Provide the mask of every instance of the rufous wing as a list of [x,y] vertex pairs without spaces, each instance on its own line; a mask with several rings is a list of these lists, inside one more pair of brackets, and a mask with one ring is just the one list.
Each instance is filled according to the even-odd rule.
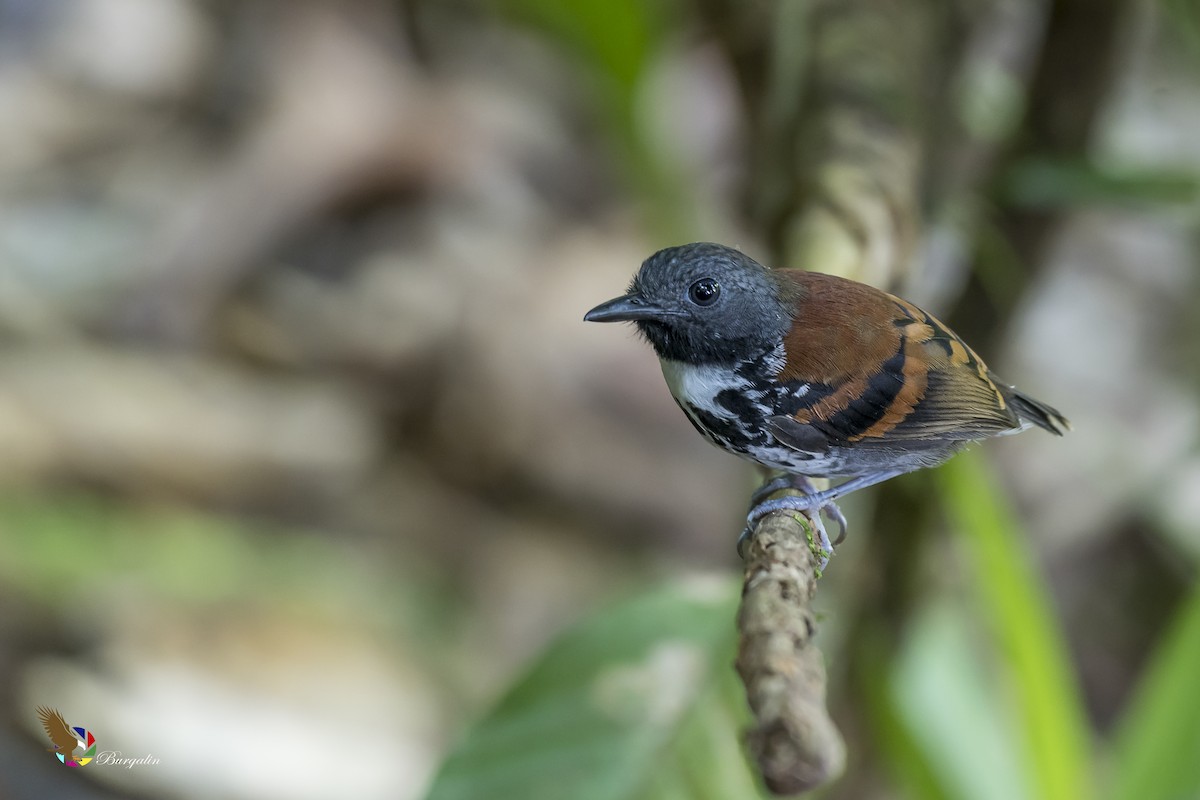
[[785,343],[787,359],[779,379],[807,386],[795,412],[770,420],[773,435],[786,445],[814,453],[823,438],[827,445],[853,443],[863,446],[905,440],[970,440],[1020,428],[1020,420],[1010,407],[1003,387],[992,380],[986,366],[961,339],[935,318],[910,303],[866,285],[818,273],[789,272],[782,277],[796,287],[796,321]]

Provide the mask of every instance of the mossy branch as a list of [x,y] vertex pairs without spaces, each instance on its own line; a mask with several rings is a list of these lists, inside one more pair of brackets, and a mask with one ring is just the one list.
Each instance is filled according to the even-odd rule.
[[[756,720],[747,737],[748,748],[758,764],[768,789],[779,794],[795,794],[820,786],[840,774],[845,764],[845,745],[825,706],[826,678],[822,655],[813,642],[816,631],[815,615],[811,603],[815,594],[821,556],[814,542],[811,522],[786,511],[765,516],[745,549],[745,584],[738,618],[739,646],[736,667],[746,688],[747,698]],[[805,536],[797,536],[797,526],[804,526]]]

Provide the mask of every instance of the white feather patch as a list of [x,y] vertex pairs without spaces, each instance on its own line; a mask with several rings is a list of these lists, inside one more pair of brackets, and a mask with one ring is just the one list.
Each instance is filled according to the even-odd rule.
[[696,366],[673,360],[660,359],[663,375],[673,396],[682,403],[724,419],[730,416],[728,410],[716,405],[715,398],[723,391],[732,389],[744,392],[750,388],[750,382],[737,375],[734,370],[724,367],[708,365]]

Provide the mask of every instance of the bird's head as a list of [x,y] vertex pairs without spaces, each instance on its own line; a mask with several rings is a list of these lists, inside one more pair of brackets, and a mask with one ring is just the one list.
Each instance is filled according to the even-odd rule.
[[625,294],[591,309],[583,319],[598,322],[633,321],[661,358],[695,364],[732,364],[779,344],[793,322],[794,304],[787,284],[778,280],[772,271],[735,249],[712,243],[696,243],[659,250],[644,262]]

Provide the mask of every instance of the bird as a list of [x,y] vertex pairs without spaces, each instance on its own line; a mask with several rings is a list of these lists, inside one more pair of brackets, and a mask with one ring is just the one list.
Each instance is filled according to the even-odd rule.
[[57,710],[45,707],[38,707],[37,712],[48,737],[54,746],[47,749],[48,752],[60,754],[68,761],[72,760],[72,755],[77,747],[84,746],[71,731],[63,716]]
[[[766,482],[753,496],[738,552],[759,518],[778,510],[810,511],[821,552],[821,569],[845,535],[846,521],[835,501],[849,493],[919,469],[937,466],[973,442],[1038,427],[1060,437],[1071,425],[1058,410],[1001,381],[956,333],[914,304],[866,284],[816,271],[768,268],[736,249],[707,241],[660,249],[644,261],[624,294],[587,311],[585,322],[632,322],[657,355],[670,393],[696,430],[711,444],[782,475]],[[839,524],[839,538],[831,543],[821,519],[822,512]],[[815,491],[813,479],[848,479],[828,490]],[[770,497],[783,489],[796,489],[802,494]]]

